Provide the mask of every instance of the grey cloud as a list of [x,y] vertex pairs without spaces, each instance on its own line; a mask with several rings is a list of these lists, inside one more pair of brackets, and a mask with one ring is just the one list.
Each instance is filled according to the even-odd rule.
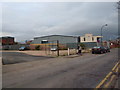
[[115,34],[113,35],[117,34],[117,30],[118,30],[117,26],[118,22],[117,23],[118,17],[118,16],[114,6],[116,4],[114,3],[109,3],[111,2],[103,3],[59,3],[44,3],[40,2],[42,3],[4,3],[3,10],[3,32],[7,32],[11,33],[11,35],[15,36],[18,41],[29,39],[31,39],[36,36],[48,35],[53,34],[58,34],[71,35],[69,34],[76,35],[82,35],[86,33],[91,33],[100,35],[99,34],[99,30],[103,24],[107,23],[110,31],[110,35]]

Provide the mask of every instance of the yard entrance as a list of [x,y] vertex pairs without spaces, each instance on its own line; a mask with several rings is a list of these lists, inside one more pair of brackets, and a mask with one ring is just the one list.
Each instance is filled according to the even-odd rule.
[[41,46],[41,49],[46,51],[44,52],[48,55],[50,55],[54,56],[52,55],[59,56],[59,41],[58,40],[54,40],[52,41],[44,41]]

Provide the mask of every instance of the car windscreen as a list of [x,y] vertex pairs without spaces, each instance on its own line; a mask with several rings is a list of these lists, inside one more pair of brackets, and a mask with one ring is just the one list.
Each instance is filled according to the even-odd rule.
[[26,47],[20,47],[20,49],[24,49]]
[[101,48],[99,47],[92,47],[95,48]]

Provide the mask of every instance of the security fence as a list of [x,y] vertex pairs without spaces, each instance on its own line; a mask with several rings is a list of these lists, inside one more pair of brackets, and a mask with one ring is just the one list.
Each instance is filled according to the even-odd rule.
[[17,44],[15,45],[2,45],[0,46],[0,50],[19,50],[20,47],[29,47],[29,45],[23,44]]
[[[77,49],[78,44],[76,43],[68,43],[62,44],[58,42],[60,41],[56,40],[52,40],[54,41],[45,41],[40,44],[32,44],[30,45],[30,49],[35,50],[37,46],[38,47],[40,48],[37,50],[46,51],[44,52],[48,55],[55,55],[59,56],[59,51],[66,52],[65,50],[68,50],[68,48],[71,49]],[[73,52],[76,50],[72,51],[74,50],[71,51]],[[66,54],[61,54],[64,55]]]
[[[55,41],[44,41],[40,44],[30,44],[30,49],[33,50],[39,50],[46,51],[44,52],[48,55],[49,55],[53,54],[51,55],[56,54],[59,56],[59,45],[60,47],[59,42],[58,40],[53,40]],[[35,48],[38,47],[39,47],[39,49]]]

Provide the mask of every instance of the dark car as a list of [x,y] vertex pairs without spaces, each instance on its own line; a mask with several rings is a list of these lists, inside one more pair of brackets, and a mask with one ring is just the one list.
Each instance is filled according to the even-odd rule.
[[28,49],[30,48],[26,47],[23,46],[19,48],[19,51],[30,50]]
[[109,47],[105,47],[106,51],[106,52],[110,52],[110,48]]
[[100,46],[96,46],[92,48],[92,54],[101,53],[99,54],[106,53],[107,52],[105,47]]

